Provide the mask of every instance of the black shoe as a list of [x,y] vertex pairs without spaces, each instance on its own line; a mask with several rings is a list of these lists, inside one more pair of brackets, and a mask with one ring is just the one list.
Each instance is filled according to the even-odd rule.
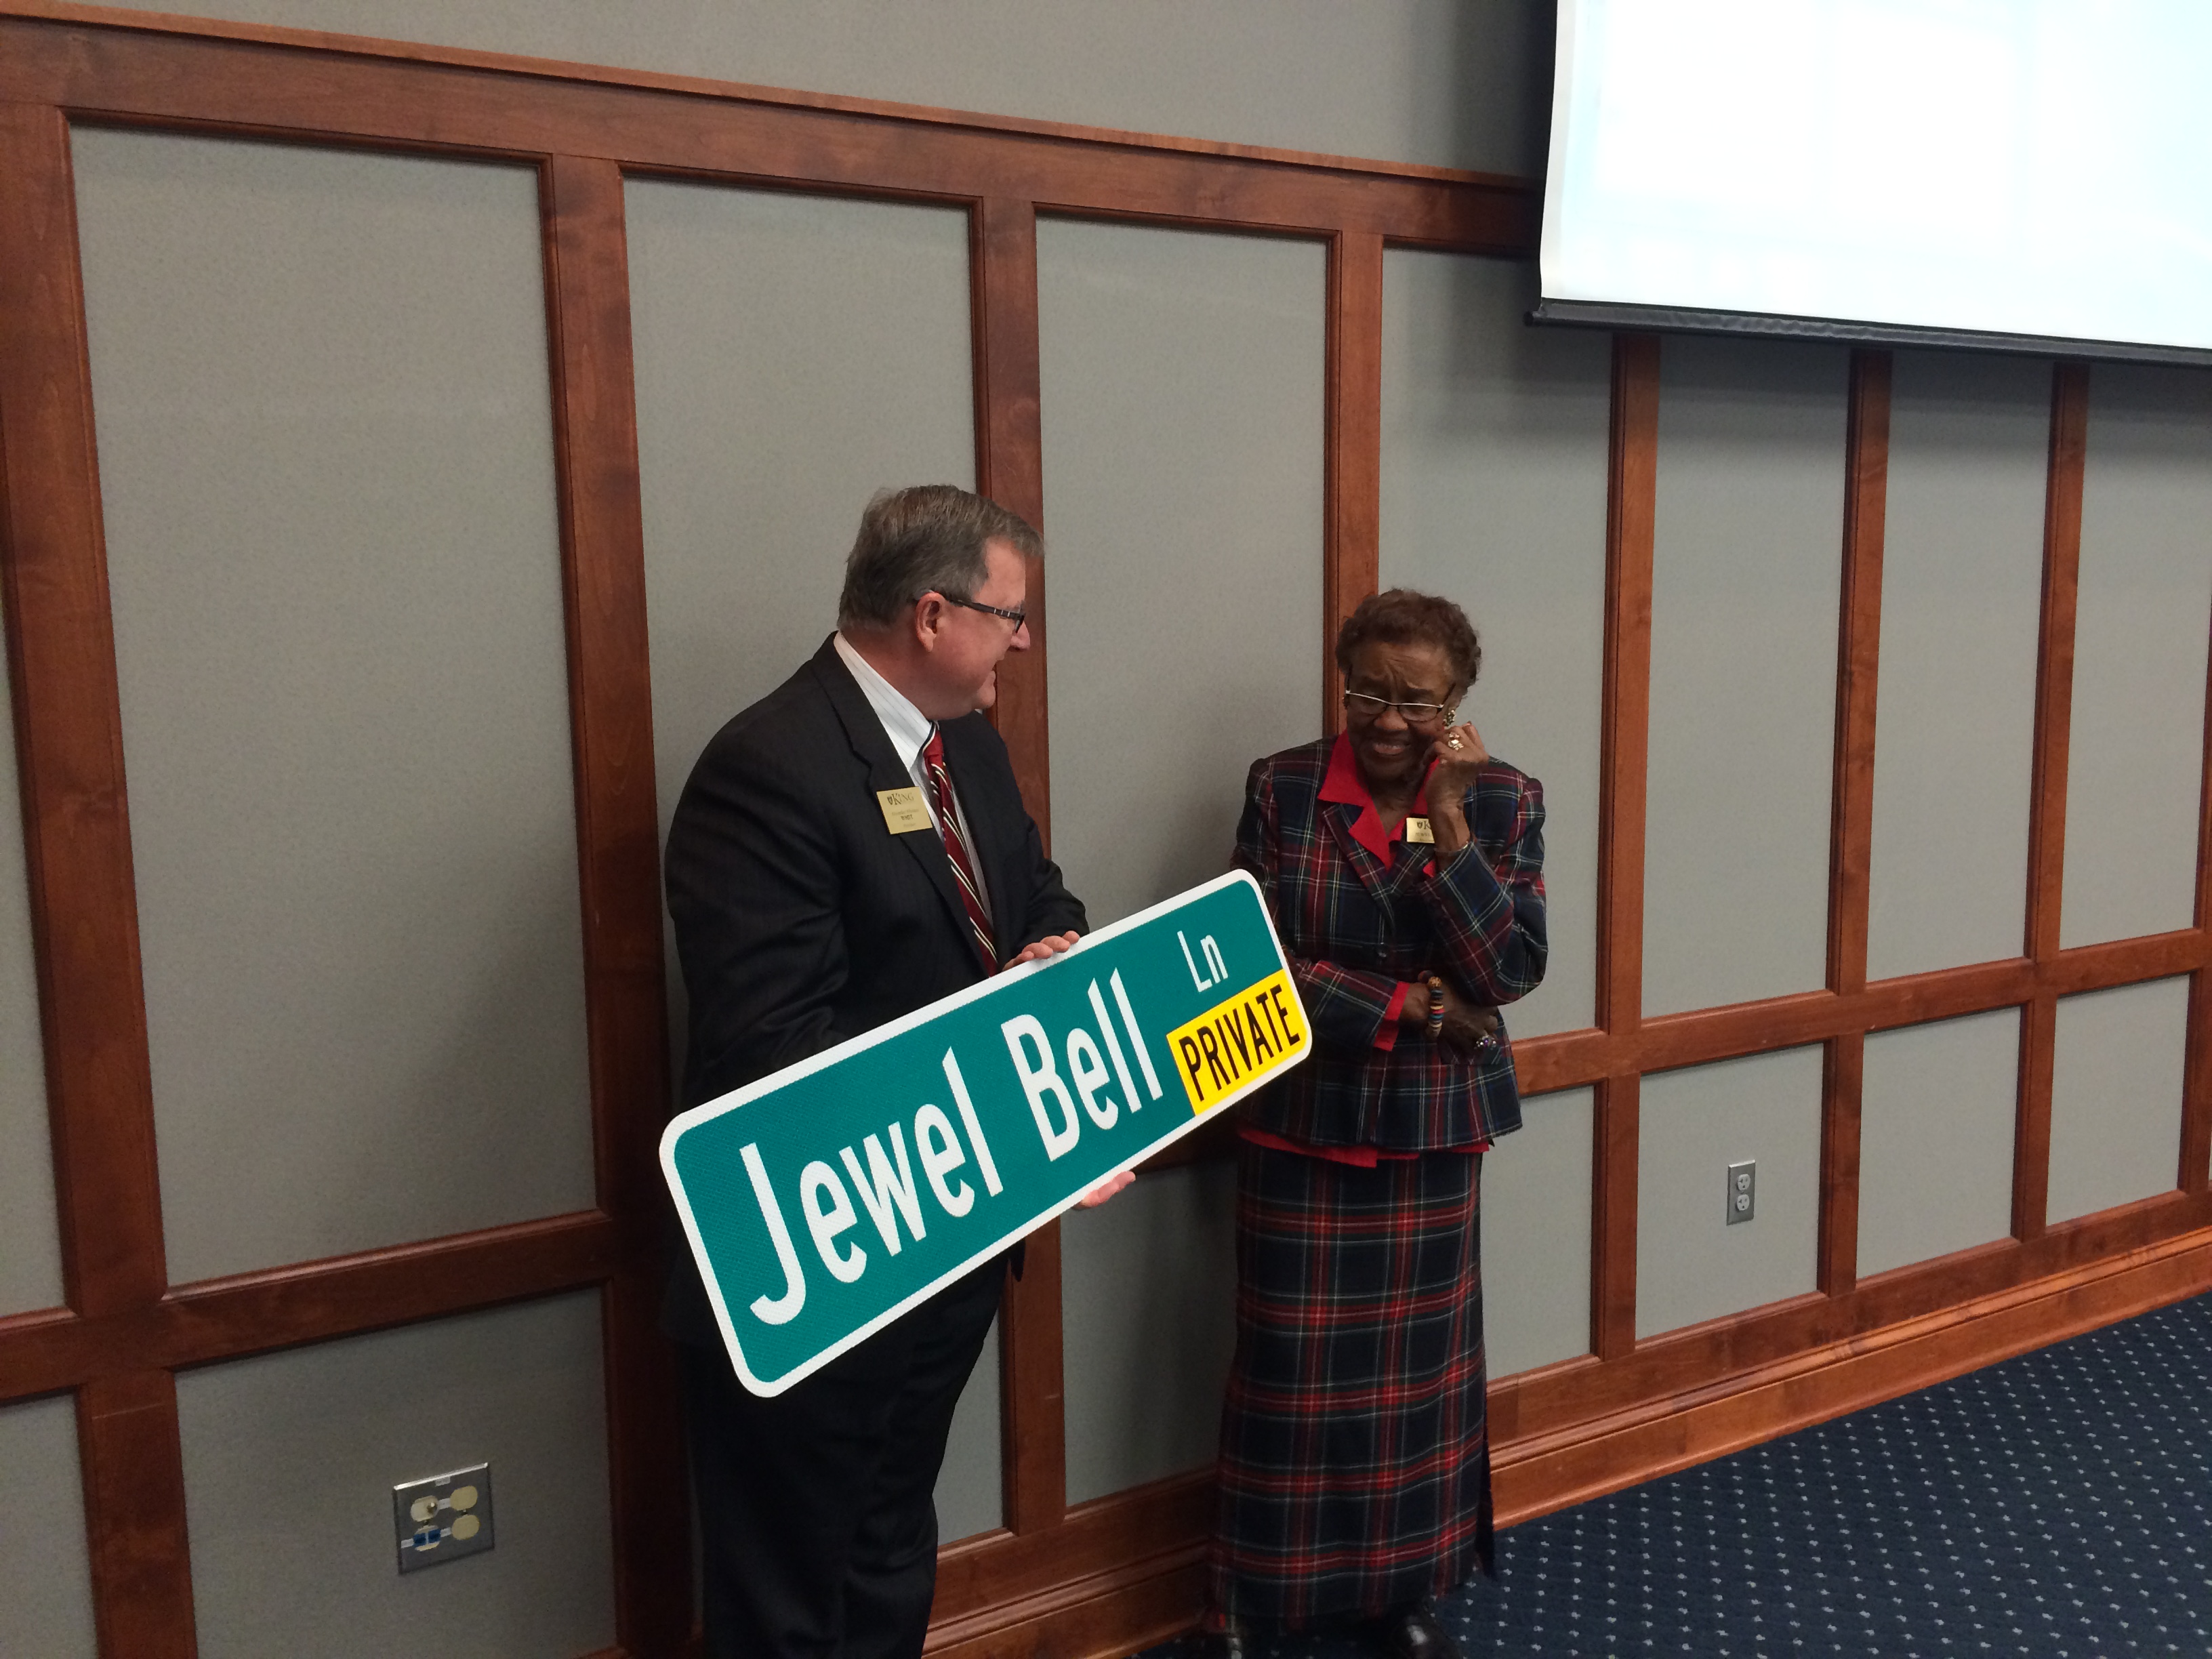
[[1393,1611],[1379,1623],[1385,1650],[1395,1659],[1462,1659],[1461,1649],[1426,1602],[1418,1602]]
[[1200,1659],[1249,1659],[1253,1648],[1249,1630],[1233,1617],[1223,1619],[1220,1628],[1203,1628],[1200,1633],[1198,1652]]

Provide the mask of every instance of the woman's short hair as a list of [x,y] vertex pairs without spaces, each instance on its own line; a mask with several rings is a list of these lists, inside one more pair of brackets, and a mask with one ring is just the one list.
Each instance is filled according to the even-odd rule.
[[1340,672],[1350,673],[1352,657],[1359,647],[1373,641],[1394,644],[1427,643],[1441,648],[1451,664],[1456,682],[1470,687],[1478,677],[1482,656],[1479,636],[1461,607],[1448,599],[1408,589],[1395,588],[1376,593],[1363,601],[1340,627],[1334,645],[1334,659]]
[[1042,556],[1041,538],[1027,522],[993,501],[951,485],[938,484],[878,491],[866,508],[855,542],[848,556],[839,608],[840,627],[882,627],[896,623],[905,609],[930,591],[960,599],[970,599],[988,576],[984,545],[993,539],[1006,541],[1026,558]]

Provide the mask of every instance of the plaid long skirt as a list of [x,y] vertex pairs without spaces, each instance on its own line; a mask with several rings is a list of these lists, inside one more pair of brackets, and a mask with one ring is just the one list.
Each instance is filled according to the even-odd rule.
[[1392,1607],[1447,1592],[1492,1563],[1492,1519],[1479,1255],[1480,1154],[1433,1153],[1367,1170],[1247,1144],[1241,1150],[1237,1217],[1237,1342],[1224,1404],[1211,1575],[1214,1606],[1232,1615],[1301,1625],[1340,1615],[1378,1616]]

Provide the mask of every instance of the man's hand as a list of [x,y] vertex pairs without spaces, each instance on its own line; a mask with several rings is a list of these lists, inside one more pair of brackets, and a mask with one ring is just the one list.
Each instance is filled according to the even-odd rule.
[[1053,955],[1066,952],[1079,941],[1080,934],[1071,931],[1060,935],[1045,937],[1030,944],[1005,964],[1006,969],[1028,962],[1045,959]]
[[1078,1207],[1094,1208],[1102,1205],[1134,1182],[1134,1171],[1124,1170],[1088,1193],[1079,1201]]

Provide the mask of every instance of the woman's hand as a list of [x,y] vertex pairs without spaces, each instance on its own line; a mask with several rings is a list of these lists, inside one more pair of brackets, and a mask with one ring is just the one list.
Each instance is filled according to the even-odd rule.
[[1444,1015],[1439,1038],[1468,1054],[1484,1053],[1494,1046],[1501,1023],[1496,1008],[1467,1002],[1447,985],[1433,993],[1427,984],[1417,981],[1411,985],[1401,1013],[1401,1024],[1425,1031],[1432,1001],[1441,1004]]
[[1491,757],[1474,724],[1463,723],[1446,728],[1431,744],[1429,753],[1435,763],[1425,787],[1438,860],[1448,860],[1467,845],[1471,837],[1464,815],[1464,799],[1480,769]]

